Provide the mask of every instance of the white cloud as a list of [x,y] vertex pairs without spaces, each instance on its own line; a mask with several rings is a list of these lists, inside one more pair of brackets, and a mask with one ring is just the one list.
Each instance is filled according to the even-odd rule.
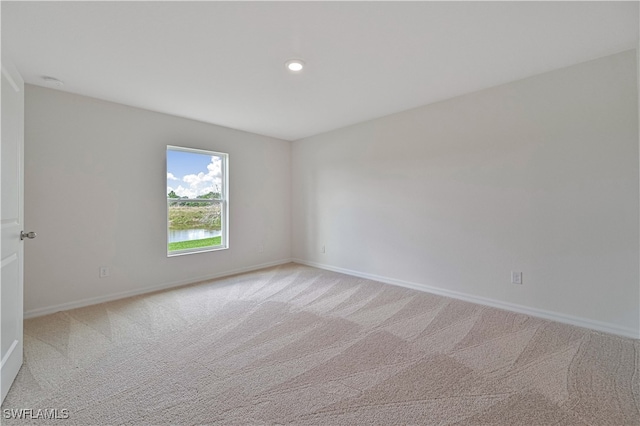
[[170,180],[175,180],[175,181],[179,180],[178,178],[173,175],[173,174],[169,172],[168,174],[167,172],[167,179]]
[[197,175],[193,174],[192,174],[184,176],[182,180],[186,183],[193,187],[197,187],[201,181],[204,174],[202,172]]
[[207,166],[208,173],[201,172],[197,174],[190,174],[183,177],[181,180],[189,186],[186,188],[180,185],[177,189],[174,190],[178,196],[186,196],[193,198],[212,192],[220,192],[222,183],[222,160],[220,157],[212,156],[211,161]]
[[211,163],[206,167],[209,171],[208,175],[213,176],[221,176],[222,168],[222,160],[220,157],[212,156],[211,159]]
[[180,197],[196,198],[199,194],[197,190],[194,190],[189,188],[185,188],[181,185],[177,186],[179,187],[173,189],[176,194]]

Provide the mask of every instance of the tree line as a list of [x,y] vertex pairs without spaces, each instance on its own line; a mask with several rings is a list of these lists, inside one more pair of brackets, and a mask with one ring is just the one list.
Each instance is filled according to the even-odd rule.
[[167,197],[170,199],[175,199],[176,201],[171,203],[172,206],[176,205],[181,206],[193,206],[195,207],[203,205],[192,200],[205,199],[221,199],[221,193],[211,191],[207,194],[201,195],[194,199],[190,199],[189,197],[185,196],[179,197],[173,190],[168,193]]

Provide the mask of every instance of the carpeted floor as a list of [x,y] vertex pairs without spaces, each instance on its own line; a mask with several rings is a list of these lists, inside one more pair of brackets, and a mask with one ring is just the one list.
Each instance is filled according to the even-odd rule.
[[300,265],[290,264],[218,280],[41,317],[25,321],[25,364],[2,406],[4,415],[7,409],[48,409],[67,410],[69,419],[20,421],[3,418],[3,424],[131,424],[208,424],[385,425],[400,424],[445,425],[640,425],[640,342]]

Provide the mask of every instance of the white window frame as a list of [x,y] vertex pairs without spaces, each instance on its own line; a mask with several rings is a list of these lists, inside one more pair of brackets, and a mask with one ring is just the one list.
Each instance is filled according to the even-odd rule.
[[[180,250],[170,251],[168,247],[169,241],[169,203],[177,201],[167,197],[166,210],[166,243],[167,257],[171,257],[224,250],[229,249],[229,186],[228,182],[229,168],[229,154],[221,152],[191,148],[179,146],[167,145],[165,153],[165,177],[168,172],[168,161],[167,153],[169,150],[213,156],[222,157],[221,174],[222,178],[221,193],[221,199],[188,199],[193,202],[193,201],[212,204],[217,203],[221,203],[221,244],[217,246],[213,246]],[[165,193],[167,184],[165,179]]]

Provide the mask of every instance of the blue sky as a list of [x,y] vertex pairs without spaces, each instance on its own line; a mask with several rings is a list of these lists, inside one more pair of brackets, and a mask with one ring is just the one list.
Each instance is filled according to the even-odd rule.
[[192,198],[212,192],[220,192],[222,181],[221,166],[223,161],[220,157],[204,154],[170,150],[168,148],[167,153],[167,193],[174,191],[177,195]]

